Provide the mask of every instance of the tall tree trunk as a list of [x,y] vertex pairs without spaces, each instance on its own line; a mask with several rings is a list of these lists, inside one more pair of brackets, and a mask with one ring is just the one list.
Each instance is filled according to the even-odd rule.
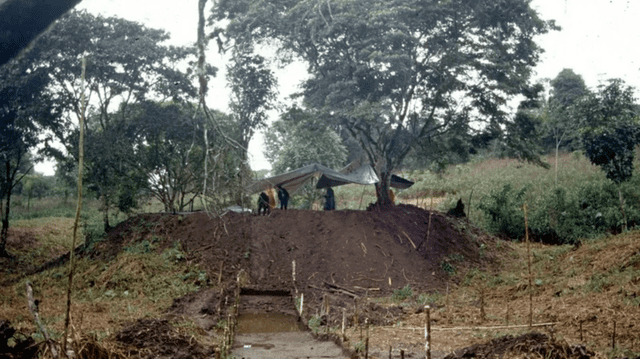
[[9,219],[10,197],[10,192],[6,199],[6,207],[4,212],[4,216],[2,219],[2,227],[0,237],[0,257],[12,257],[6,250],[6,244],[8,239]]
[[555,155],[555,187],[557,187],[558,175],[558,164],[559,148],[560,142],[558,141],[556,142]]
[[376,183],[375,187],[376,187],[377,204],[382,206],[394,204],[393,203],[390,196],[389,189],[390,191],[390,185],[391,173],[386,171],[382,172],[381,170],[380,175],[380,182]]
[[4,206],[2,221],[2,228],[0,232],[0,257],[12,257],[6,250],[6,245],[8,238],[9,221],[10,209],[10,201],[12,189],[12,182],[13,182],[10,169],[10,164],[9,160],[6,160],[6,175],[5,180],[6,194],[5,192],[6,199],[3,204],[0,201],[0,206]]
[[623,231],[626,231],[627,229],[627,220],[625,208],[625,202],[622,193],[621,188],[621,184],[618,185],[619,194],[619,198],[621,210],[623,217]]
[[105,233],[109,231],[110,227],[109,218],[109,200],[107,196],[103,194],[103,202],[104,200],[103,206],[104,204],[103,211],[103,217],[104,229]]

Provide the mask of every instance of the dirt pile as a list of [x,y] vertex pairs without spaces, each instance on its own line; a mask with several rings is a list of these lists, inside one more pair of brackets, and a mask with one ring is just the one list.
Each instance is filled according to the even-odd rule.
[[491,358],[536,357],[554,359],[577,359],[590,358],[595,356],[594,352],[587,350],[583,345],[569,345],[565,342],[556,340],[541,333],[532,332],[517,336],[506,336],[494,339],[484,344],[478,344],[459,350],[452,354],[446,356],[445,359],[478,358]]
[[116,339],[120,342],[128,345],[129,348],[136,348],[137,350],[130,349],[126,356],[134,356],[138,358],[209,358],[213,356],[214,352],[214,348],[210,347],[205,347],[190,337],[181,333],[170,325],[167,320],[151,319],[140,319],[135,322],[128,325],[116,335]]

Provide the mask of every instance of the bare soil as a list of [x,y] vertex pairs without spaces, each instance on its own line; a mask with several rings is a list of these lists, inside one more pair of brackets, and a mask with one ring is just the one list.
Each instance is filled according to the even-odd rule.
[[[511,249],[471,225],[464,218],[458,219],[410,205],[398,205],[381,208],[373,207],[366,211],[342,210],[338,211],[286,210],[273,209],[268,217],[230,212],[218,217],[211,217],[205,213],[175,214],[144,214],[133,217],[112,229],[107,240],[97,243],[87,256],[104,259],[113,258],[129,244],[158,235],[166,239],[164,244],[169,247],[177,240],[189,257],[189,263],[199,263],[207,272],[209,280],[202,290],[174,300],[166,318],[188,317],[204,330],[212,334],[220,331],[220,325],[231,313],[236,295],[273,295],[289,298],[264,304],[261,300],[246,301],[238,311],[257,311],[295,313],[292,298],[304,295],[303,323],[308,323],[311,317],[321,317],[322,325],[339,329],[344,316],[348,328],[346,342],[342,336],[314,333],[319,337],[333,341],[352,349],[365,322],[373,326],[388,326],[423,315],[413,309],[370,299],[386,297],[410,288],[413,293],[446,292],[463,277],[453,274],[476,268],[491,272],[499,271],[500,258]],[[212,356],[214,348],[198,344],[170,326],[164,318],[138,320],[125,326],[116,336],[117,340],[132,349],[127,353],[139,357],[204,358]],[[394,337],[398,333],[371,334],[378,342],[371,345],[373,357],[387,357],[390,343],[396,345],[392,356],[398,357],[402,344],[407,358],[424,356],[424,346],[415,341],[410,344],[404,343],[408,336]],[[524,344],[514,346],[521,349],[542,343],[541,336],[509,340]],[[502,356],[497,350],[474,351],[474,357]],[[448,353],[440,351],[433,357],[443,357]],[[488,342],[489,346],[496,347],[502,344]]]

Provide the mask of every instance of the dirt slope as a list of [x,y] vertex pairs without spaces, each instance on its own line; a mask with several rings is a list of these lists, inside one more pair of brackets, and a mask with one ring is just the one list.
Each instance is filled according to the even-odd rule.
[[[207,270],[211,283],[215,285],[220,280],[226,291],[207,289],[176,300],[172,309],[173,314],[202,317],[203,312],[211,316],[198,320],[203,327],[212,329],[223,310],[224,300],[231,296],[239,277],[242,290],[299,291],[305,293],[305,302],[311,308],[318,308],[323,295],[329,292],[333,295],[332,305],[345,308],[353,307],[353,296],[372,297],[388,295],[408,284],[414,292],[443,291],[453,272],[472,267],[490,268],[497,262],[485,248],[490,248],[495,240],[457,219],[409,205],[400,205],[371,211],[342,210],[329,212],[306,210],[273,210],[269,216],[228,213],[219,218],[211,218],[205,213],[181,214],[148,214],[135,217],[112,230],[107,241],[101,242],[96,250],[102,256],[113,256],[130,242],[159,235],[181,243],[184,250],[192,256],[189,260],[198,262]],[[388,309],[379,314],[379,308],[369,308],[371,323],[392,322],[396,315],[391,315]],[[293,261],[296,261],[296,283],[293,283]]]

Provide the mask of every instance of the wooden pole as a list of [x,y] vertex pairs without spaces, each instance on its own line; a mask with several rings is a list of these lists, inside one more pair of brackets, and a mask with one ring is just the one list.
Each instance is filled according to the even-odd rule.
[[425,309],[426,316],[425,331],[425,355],[426,359],[431,359],[431,336],[430,315],[430,306],[426,304]]
[[342,320],[342,338],[343,342],[346,342],[345,330],[346,314],[346,308],[342,308],[343,315]]
[[532,280],[531,261],[530,244],[528,230],[528,226],[527,207],[526,202],[523,207],[524,211],[525,227],[525,236],[527,248],[528,275],[529,295],[529,325],[531,328],[533,321],[533,291]]
[[470,195],[468,203],[467,216],[467,224],[468,226],[470,222],[471,212],[471,202],[473,193],[473,189],[472,188]]
[[300,310],[299,311],[301,320],[302,320],[303,312],[304,297],[304,293],[302,293],[301,296],[300,306]]
[[[357,298],[354,298],[354,308],[355,306],[354,315],[354,328],[359,328],[359,324],[358,309]],[[363,337],[360,337],[360,341],[362,338]]]
[[616,322],[614,319],[613,323],[613,327],[612,342],[612,350],[615,350],[616,331]]
[[510,307],[508,302],[507,304],[506,311],[506,324],[508,327],[509,323],[509,311]]
[[[366,335],[365,344],[365,359],[368,359],[369,339],[369,331],[368,318],[365,318]],[[615,329],[615,326],[614,327]]]
[[28,307],[30,311],[34,318],[35,323],[42,333],[45,340],[48,344],[52,353],[53,358],[58,359],[58,353],[54,343],[50,341],[50,337],[45,327],[40,319],[39,314],[39,310],[38,305],[35,300],[33,295],[33,291],[31,282],[27,280],[26,283],[26,291],[28,303]]
[[61,349],[63,354],[66,355],[66,348],[68,333],[70,322],[70,314],[71,300],[75,262],[75,249],[77,242],[77,232],[79,225],[80,215],[82,208],[82,183],[84,163],[84,142],[85,112],[86,108],[85,93],[86,58],[82,57],[81,78],[82,83],[81,88],[81,112],[78,117],[79,119],[79,146],[78,169],[77,189],[78,195],[73,231],[72,244],[70,251],[67,298],[67,303],[65,317],[65,323]]

